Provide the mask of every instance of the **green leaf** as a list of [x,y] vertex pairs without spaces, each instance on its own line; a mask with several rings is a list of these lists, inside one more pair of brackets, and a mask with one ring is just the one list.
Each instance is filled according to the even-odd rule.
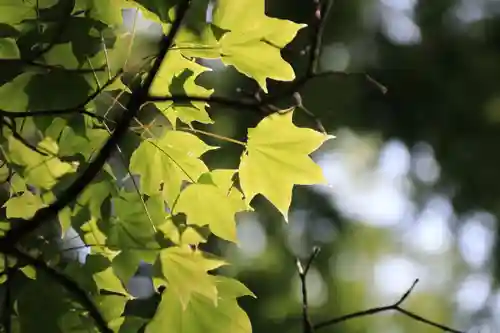
[[121,12],[124,5],[124,0],[110,0],[106,1],[94,0],[77,0],[76,5],[74,10],[76,11],[85,10],[87,16],[93,19],[101,22],[109,26],[120,26],[122,23],[122,14]]
[[172,290],[176,294],[185,309],[195,293],[203,295],[213,303],[217,301],[217,290],[214,282],[211,276],[206,272],[214,267],[210,265],[210,261],[204,258],[199,252],[195,252],[186,247],[171,247],[161,251],[160,255],[161,271],[168,284],[168,290]]
[[110,248],[119,250],[131,248],[134,249],[153,249],[158,247],[154,237],[156,233],[156,225],[163,223],[166,215],[163,201],[159,195],[149,198],[145,203],[145,207],[136,193],[122,191],[119,197],[112,198],[112,204],[116,214],[109,221],[104,221],[103,230],[107,236],[106,243]]
[[19,59],[20,57],[20,52],[14,39],[12,38],[0,38],[0,59]]
[[[154,80],[150,91],[152,95],[161,96],[165,96],[173,94],[183,94],[209,97],[212,93],[214,89],[207,89],[195,83],[197,77],[203,73],[212,70],[209,68],[201,65],[183,56],[181,50],[173,50],[168,53],[166,58],[162,63],[158,73]],[[174,127],[177,119],[189,125],[194,121],[208,124],[213,122],[208,115],[206,108],[207,104],[202,102],[195,102],[175,103],[169,101],[165,102],[158,102],[154,104],[169,120]]]
[[129,250],[124,250],[114,257],[112,261],[113,270],[118,277],[123,281],[128,281],[134,276],[138,269],[141,262],[145,262],[151,264],[153,264],[157,258],[158,252],[160,251],[152,250]]
[[83,240],[87,245],[91,246],[91,253],[109,254],[111,251],[107,248],[106,243],[107,236],[101,230],[97,224],[97,220],[95,217],[91,217],[87,222],[83,224],[80,228],[83,234]]
[[162,298],[155,315],[152,320],[146,327],[146,333],[151,333],[158,332],[167,326],[172,332],[183,333],[204,333],[208,332],[229,333],[251,333],[251,324],[249,319],[245,312],[240,308],[235,297],[246,295],[253,295],[243,286],[233,282],[234,280],[212,277],[217,286],[218,292],[218,300],[216,305],[206,297],[199,294],[193,295],[187,307],[183,308],[182,304],[176,296],[174,292],[168,289],[162,294]]
[[32,280],[35,280],[37,275],[36,273],[36,269],[34,267],[30,266],[25,266],[19,269],[24,273],[24,274],[26,277]]
[[38,149],[42,151],[47,152],[48,156],[44,156],[32,150],[16,139],[12,136],[8,137],[8,147],[9,157],[12,163],[22,167],[22,175],[29,184],[46,189],[52,188],[56,184],[57,179],[68,173],[72,173],[76,171],[76,166],[69,163],[63,162],[57,157],[58,147],[56,142],[49,137],[47,137],[37,145]]
[[[72,108],[77,106],[84,102],[93,91],[85,79],[84,75],[78,73],[59,70],[51,71],[46,74],[37,74],[33,76],[29,82],[24,88],[29,95],[29,105],[31,110],[46,110]],[[19,112],[24,110],[15,110]]]
[[306,185],[326,183],[322,170],[308,155],[321,146],[324,142],[333,137],[310,129],[297,127],[292,123],[293,112],[289,111],[283,114],[277,113],[271,115],[262,120],[256,127],[248,130],[247,152],[241,158],[239,170],[240,183],[248,204],[256,194],[262,194],[279,210],[286,220],[291,200],[293,185],[298,184]]
[[265,12],[265,0],[221,0],[216,2],[213,12],[213,16],[212,23],[225,30],[245,29],[253,24],[258,24]]
[[45,206],[40,197],[41,196],[35,195],[28,191],[26,191],[20,196],[11,198],[2,206],[6,208],[6,218],[18,218],[29,219],[35,214],[37,210]]
[[290,64],[281,57],[280,49],[266,43],[259,38],[243,41],[245,37],[245,32],[229,32],[222,37],[221,42],[223,63],[227,65],[233,65],[238,71],[247,76],[256,80],[262,89],[267,93],[266,78],[283,81],[292,81],[295,77],[294,71]]
[[85,333],[89,332],[96,333],[98,332],[95,327],[93,320],[86,314],[82,312],[72,311],[68,311],[65,313],[61,313],[62,317],[59,321],[59,325],[62,332],[79,333]]
[[61,332],[60,323],[66,313],[76,313],[77,311],[71,311],[71,306],[66,295],[63,291],[63,288],[44,274],[38,274],[37,278],[22,285],[16,298],[16,312],[20,321],[21,332],[35,333],[38,332]]
[[122,283],[114,273],[111,266],[111,261],[103,256],[96,254],[91,254],[86,257],[84,268],[86,273],[91,275],[96,284],[99,289],[104,290],[111,292],[128,296],[128,293],[124,287]]
[[159,23],[167,23],[171,22],[169,14],[169,10],[179,2],[176,0],[135,0],[134,2],[138,3],[145,17],[146,18],[155,21]]
[[[36,74],[33,72],[24,72],[14,78],[8,82],[0,86],[0,108],[7,111],[11,111],[18,112],[26,110],[29,104],[29,94],[25,89]],[[1,7],[0,10],[1,13]]]
[[227,65],[232,65],[241,73],[256,80],[264,91],[267,92],[266,78],[282,81],[291,81],[296,77],[292,67],[282,58],[280,52],[296,35],[298,31],[307,25],[295,23],[287,20],[272,18],[265,15],[265,0],[242,0],[236,1],[222,0],[217,2],[214,10],[212,23],[222,29],[230,31],[223,35],[220,41],[220,48],[223,62]]
[[182,181],[195,182],[201,174],[208,171],[206,165],[199,158],[203,153],[216,148],[207,145],[196,136],[185,132],[175,131],[169,131],[160,139],[154,140],[152,139],[144,140],[131,156],[130,167],[131,172],[141,176],[140,183],[141,191],[148,195],[153,195],[158,194],[163,183],[163,196],[169,207],[172,207],[175,200],[180,192]]
[[[241,198],[237,196],[236,192],[230,196],[231,183],[230,182],[235,170],[218,170],[213,172],[215,184],[205,184],[200,182],[189,186],[181,192],[173,213],[185,213],[187,217],[187,224],[198,225],[198,226],[209,225],[210,229],[213,233],[221,238],[234,242],[237,240],[235,214],[240,211],[245,210],[246,206]],[[212,174],[207,175],[212,177]]]
[[111,322],[114,320],[121,318],[121,316],[125,308],[126,303],[128,300],[128,298],[123,296],[117,295],[100,295],[96,297],[96,303],[97,303],[101,313],[106,321]]
[[79,63],[78,60],[74,54],[71,43],[67,43],[54,45],[44,56],[45,62],[48,65],[57,66],[61,66],[65,68],[69,68],[71,69],[78,68]]
[[109,326],[114,331],[118,333],[134,333],[141,332],[141,327],[148,321],[144,318],[132,316],[125,316],[127,317],[122,317],[110,322]]
[[23,20],[28,19],[32,19],[36,18],[36,11],[34,11],[33,4],[27,1],[9,0],[0,0],[0,22],[7,24],[15,24],[19,23]]
[[101,212],[101,208],[106,199],[115,194],[116,194],[115,184],[116,180],[110,175],[106,172],[102,172],[97,179],[95,179],[92,183],[88,184],[80,196],[78,197],[77,201],[79,205],[75,210],[76,213],[78,211],[78,207],[87,206],[92,216],[100,219],[102,216]]
[[189,57],[212,59],[216,59],[221,57],[221,47],[212,29],[212,25],[208,24],[204,24],[203,28],[197,33],[190,29],[182,29],[176,37],[176,45],[184,56]]

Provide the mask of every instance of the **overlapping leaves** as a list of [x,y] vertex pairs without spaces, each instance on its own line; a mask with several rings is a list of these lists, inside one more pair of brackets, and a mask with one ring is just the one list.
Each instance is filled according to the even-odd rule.
[[[251,201],[258,193],[267,198],[286,218],[294,185],[325,182],[321,171],[308,155],[329,138],[317,131],[294,126],[291,112],[268,116],[249,132],[240,164],[214,170],[204,162],[204,155],[217,148],[204,142],[193,128],[199,123],[213,124],[207,101],[174,100],[150,103],[139,110],[138,119],[153,105],[171,125],[158,133],[144,130],[141,136],[130,133],[133,142],[120,142],[116,153],[76,200],[59,212],[58,217],[62,233],[74,230],[84,244],[78,260],[72,260],[46,235],[30,240],[34,245],[31,254],[46,259],[49,265],[74,281],[95,306],[108,327],[115,332],[137,332],[143,327],[149,333],[169,331],[184,333],[226,332],[247,333],[251,331],[250,321],[236,301],[240,296],[255,296],[237,281],[215,275],[214,270],[227,263],[199,250],[198,245],[212,236],[237,243],[237,215],[251,209]],[[111,109],[116,112],[128,112],[119,99],[131,96],[138,83],[132,79],[119,79],[91,101],[86,100],[124,67],[132,48],[133,33],[123,30],[122,9],[136,9],[161,27],[164,32],[170,29],[178,0],[77,0],[73,1],[55,0],[23,1],[0,0],[0,22],[4,28],[0,43],[0,108],[4,112],[25,113],[66,109],[72,112],[49,117],[18,119],[2,131],[2,176],[8,183],[8,199],[3,203],[8,223],[29,218],[55,200],[61,191],[92,159],[114,129],[116,120],[103,120]],[[175,42],[160,67],[149,93],[156,96],[190,95],[207,99],[215,92],[200,83],[200,78],[212,70],[199,59],[217,59],[256,81],[266,93],[268,80],[290,81],[295,78],[294,69],[281,57],[281,51],[305,25],[266,16],[264,0],[218,0],[209,20],[205,19],[209,1],[195,1]],[[59,285],[28,265],[20,268],[24,274],[26,291],[18,294],[14,323],[22,332],[96,332],[95,316]],[[166,287],[150,315],[137,314],[128,307],[133,300],[126,286],[142,263],[152,264],[154,288]],[[79,114],[83,109],[103,116],[90,117]],[[178,126],[178,122],[187,124],[192,133]],[[150,57],[142,61],[145,69],[150,62]],[[47,244],[59,251],[46,251]]]

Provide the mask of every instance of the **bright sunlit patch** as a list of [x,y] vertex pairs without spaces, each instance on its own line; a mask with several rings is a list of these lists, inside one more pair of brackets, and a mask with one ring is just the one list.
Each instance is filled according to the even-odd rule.
[[[408,196],[411,191],[411,187],[405,176],[409,169],[410,157],[406,148],[403,144],[395,140],[389,142],[382,147],[380,155],[373,139],[358,136],[352,132],[344,131],[339,136],[335,152],[322,155],[318,163],[323,169],[330,186],[316,187],[321,191],[330,195],[335,199],[336,204],[344,215],[354,220],[358,220],[371,225],[386,227],[398,225],[413,212],[413,205]],[[371,164],[376,169],[370,168]]]
[[426,143],[419,143],[413,148],[412,157],[413,155],[412,164],[412,170],[415,175],[417,179],[424,183],[429,185],[433,185],[439,178],[440,174],[440,167],[434,156],[434,152],[432,147]]
[[417,2],[417,0],[380,0],[382,4],[393,9],[400,11],[409,11],[413,9]]
[[418,44],[421,40],[421,35],[420,28],[415,23],[413,19],[413,14],[416,1],[414,0],[382,0],[379,10],[383,25],[384,34],[395,43],[400,44]]
[[491,291],[491,285],[490,276],[480,273],[482,274],[478,274],[470,275],[463,281],[455,295],[456,304],[461,311],[468,312],[475,312],[483,307]]
[[267,246],[267,239],[266,234],[261,225],[254,215],[250,213],[251,214],[242,214],[237,225],[238,244],[238,248],[239,252],[248,258],[254,258],[260,256]]
[[[490,299],[489,306],[491,313],[496,314],[500,313],[500,291],[496,291],[494,295],[491,295]],[[498,316],[493,316],[492,320],[493,319],[497,327],[500,327],[500,316],[496,315]]]
[[453,239],[449,226],[449,221],[453,216],[453,211],[451,204],[447,198],[436,196],[428,201],[424,209],[411,229],[405,234],[405,241],[419,251],[425,252],[429,254],[439,254],[444,253],[450,249]]
[[466,23],[471,23],[483,19],[486,15],[485,8],[485,4],[483,0],[460,0],[457,4],[453,11],[453,13],[461,22]]
[[489,213],[476,213],[463,222],[459,231],[458,240],[460,253],[465,261],[473,268],[479,268],[485,264],[490,255],[494,242],[494,236],[492,228],[496,223],[496,219]]
[[296,210],[291,213],[288,224],[283,224],[282,227],[284,234],[286,234],[286,244],[289,250],[294,256],[299,257],[304,257],[310,255],[310,249],[304,240],[306,230],[307,226],[307,221],[308,216],[306,211],[302,210]]
[[406,257],[396,256],[388,256],[381,259],[374,267],[374,280],[376,289],[383,295],[392,297],[398,295],[402,295],[411,286],[415,279],[422,276],[422,268],[417,264]]
[[378,170],[387,178],[391,178],[404,177],[409,172],[410,168],[411,157],[407,148],[401,141],[397,140],[391,140],[386,143],[381,150],[379,160]]

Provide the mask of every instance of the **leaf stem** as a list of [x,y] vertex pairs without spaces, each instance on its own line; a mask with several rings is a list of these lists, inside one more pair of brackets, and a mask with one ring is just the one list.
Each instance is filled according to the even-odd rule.
[[178,129],[180,130],[187,131],[195,133],[201,134],[218,139],[222,141],[224,141],[240,145],[245,147],[248,146],[244,142],[228,137],[216,134],[211,132],[207,132],[202,130],[186,127],[182,127]]

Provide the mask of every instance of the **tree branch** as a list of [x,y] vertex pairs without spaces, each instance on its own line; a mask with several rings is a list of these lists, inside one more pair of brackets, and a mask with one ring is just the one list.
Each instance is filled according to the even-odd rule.
[[314,325],[314,329],[318,330],[322,328],[328,327],[353,319],[372,315],[384,312],[395,311],[400,313],[404,315],[417,321],[433,327],[438,328],[446,332],[457,333],[466,333],[463,331],[461,331],[442,324],[432,321],[412,312],[401,307],[402,304],[409,296],[418,282],[417,278],[412,285],[400,298],[400,299],[391,305],[376,307],[349,314],[328,320],[324,322]]
[[24,146],[37,153],[44,156],[49,156],[49,154],[39,149],[34,145],[27,141],[23,136],[18,133],[14,125],[8,122],[9,121],[4,121],[5,126],[12,132],[12,137],[14,138],[24,145]]
[[20,66],[18,65],[29,67],[29,66],[41,68],[51,71],[62,71],[71,73],[84,74],[90,74],[96,72],[101,72],[106,70],[107,66],[105,65],[99,67],[95,69],[87,68],[66,68],[60,65],[51,65],[36,61],[32,60],[24,59],[0,59],[0,64],[7,66]]
[[15,244],[25,235],[35,230],[46,221],[55,217],[62,209],[75,200],[78,196],[100,171],[115,149],[117,145],[127,132],[131,122],[137,114],[140,108],[147,100],[148,94],[153,81],[161,65],[174,41],[175,36],[180,29],[183,19],[190,7],[190,0],[184,0],[176,7],[176,16],[174,21],[167,36],[162,39],[159,53],[150,69],[144,82],[141,86],[132,93],[131,97],[126,106],[127,110],[117,124],[113,133],[107,141],[102,147],[95,158],[79,176],[54,202],[47,206],[38,210],[30,220],[21,220],[12,227],[0,241],[0,248],[11,247]]
[[101,87],[97,89],[83,101],[79,104],[73,107],[60,109],[41,110],[25,111],[9,111],[0,109],[0,116],[11,119],[33,117],[61,116],[73,113],[76,111],[81,114],[84,114],[97,119],[101,120],[101,121],[106,119],[89,111],[85,110],[85,106],[94,99],[100,94],[108,87],[112,84],[123,74],[123,70],[120,70],[109,80]]
[[64,287],[67,291],[71,293],[76,300],[82,305],[83,305],[95,322],[100,331],[104,333],[111,333],[114,331],[109,328],[106,321],[95,304],[86,292],[74,281],[70,279],[63,274],[47,265],[43,260],[36,259],[12,246],[11,248],[2,248],[1,251],[6,255],[11,255],[19,260],[24,262],[38,270],[42,271],[52,278]]
[[306,263],[305,268],[297,257],[296,262],[297,268],[301,284],[302,302],[302,315],[303,329],[303,333],[314,333],[314,327],[310,319],[308,311],[308,305],[306,280],[307,274],[309,270],[312,263],[319,253],[320,249],[316,246]]
[[246,98],[237,100],[220,96],[196,96],[184,94],[176,94],[163,96],[149,95],[147,100],[152,102],[171,101],[175,103],[190,102],[204,102],[217,104],[238,109],[245,109],[255,112],[262,113],[262,109],[269,109],[272,111],[263,113],[271,113],[277,111],[273,104],[286,97],[290,96],[294,96],[296,102],[294,107],[299,107],[310,117],[316,122],[317,126],[321,131],[325,132],[323,126],[317,117],[303,106],[301,100],[300,95],[297,97],[299,91],[310,81],[317,78],[324,77],[339,76],[343,77],[352,76],[360,76],[376,86],[382,93],[386,93],[388,89],[365,73],[352,73],[336,71],[326,71],[318,72],[319,62],[321,51],[321,44],[326,24],[326,19],[333,5],[333,0],[326,0],[324,4],[317,0],[313,0],[315,8],[313,23],[311,26],[311,41],[308,48],[309,52],[309,56],[308,65],[305,74],[291,82],[286,88],[279,92],[261,97],[257,94],[252,98]]

